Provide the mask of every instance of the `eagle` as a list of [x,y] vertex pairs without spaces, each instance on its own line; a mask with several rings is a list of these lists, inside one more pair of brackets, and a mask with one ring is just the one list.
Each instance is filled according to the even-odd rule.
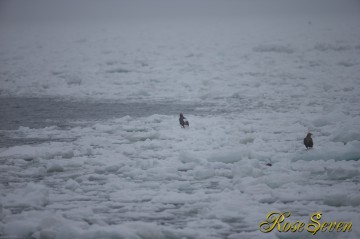
[[308,133],[306,137],[304,139],[304,144],[307,149],[311,149],[313,146],[313,141],[311,137],[313,135],[310,133]]
[[185,126],[189,126],[189,124],[188,120],[184,117],[182,113],[180,113],[179,122],[182,128],[185,128]]

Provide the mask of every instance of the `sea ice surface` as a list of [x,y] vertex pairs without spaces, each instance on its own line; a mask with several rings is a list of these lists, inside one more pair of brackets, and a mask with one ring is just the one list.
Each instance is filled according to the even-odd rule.
[[[211,0],[205,8],[205,1],[173,3],[157,0],[160,5],[134,4],[129,1],[100,5],[95,9],[109,12],[99,18],[96,10],[78,18],[75,6],[66,19],[61,18],[62,5],[39,9],[39,19],[30,17],[31,11],[20,11],[19,2],[25,7],[37,7],[20,1],[3,1],[6,14],[0,14],[0,118],[0,238],[56,239],[83,238],[169,239],[314,238],[309,232],[298,233],[260,232],[259,225],[270,211],[292,211],[291,220],[308,222],[311,213],[322,212],[325,221],[353,221],[352,231],[345,233],[318,233],[316,238],[360,238],[360,133],[360,41],[359,3],[355,1],[291,1],[294,6],[281,0],[263,1],[227,1],[223,3]],[[306,150],[302,142],[308,132],[313,133],[314,149]],[[184,130],[179,126],[178,115],[182,111],[191,124]],[[40,21],[47,14],[40,9],[48,9],[52,22]]]

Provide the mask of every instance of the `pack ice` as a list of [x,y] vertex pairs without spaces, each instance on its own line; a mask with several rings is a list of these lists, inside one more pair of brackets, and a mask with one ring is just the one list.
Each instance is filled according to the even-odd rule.
[[[291,211],[291,220],[309,221],[311,213],[322,212],[324,221],[352,221],[352,232],[318,232],[317,238],[360,239],[360,160],[360,35],[359,2],[350,0],[284,1],[280,0],[264,1],[186,1],[182,2],[157,0],[155,4],[126,1],[114,1],[88,9],[89,5],[79,0],[71,5],[54,1],[53,5],[39,1],[20,1],[2,1],[0,23],[0,117],[4,119],[0,132],[0,238],[45,239],[193,239],[314,238],[309,232],[282,233],[275,230],[266,234],[259,231],[259,225],[270,211]],[[59,121],[49,118],[48,113],[67,112],[66,107],[73,107],[79,116],[89,102],[136,104],[132,112],[120,112],[110,106],[108,112],[96,112],[78,120],[69,115]],[[50,108],[49,112],[40,106],[37,111],[29,109],[21,115],[12,116],[17,109],[5,110],[4,101],[35,98],[40,102],[67,102],[65,108]],[[314,148],[306,151],[302,140],[309,131],[313,134]],[[178,118],[181,111],[191,123],[189,128],[181,129]],[[191,112],[181,110],[175,105],[192,105]],[[28,122],[36,116],[41,118],[34,127]]]

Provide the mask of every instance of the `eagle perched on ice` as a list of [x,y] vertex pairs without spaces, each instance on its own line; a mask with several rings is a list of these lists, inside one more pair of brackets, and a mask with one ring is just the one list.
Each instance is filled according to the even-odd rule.
[[307,149],[311,149],[313,146],[313,141],[311,137],[313,135],[310,133],[308,133],[306,137],[304,139],[304,144]]
[[182,128],[185,128],[185,126],[189,126],[189,124],[188,120],[184,117],[182,113],[180,113],[179,122]]

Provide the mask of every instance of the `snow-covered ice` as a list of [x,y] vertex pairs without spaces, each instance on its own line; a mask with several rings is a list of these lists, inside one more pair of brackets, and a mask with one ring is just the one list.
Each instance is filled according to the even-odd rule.
[[[21,8],[7,0],[2,3],[7,12],[0,17],[0,103],[23,97],[39,104],[43,101],[49,101],[46,107],[36,107],[34,114],[45,115],[42,122],[31,123],[17,118],[10,122],[12,112],[7,109],[0,112],[7,121],[1,127],[0,135],[6,138],[0,142],[0,238],[58,239],[79,238],[124,238],[128,239],[163,238],[226,239],[267,238],[314,238],[309,232],[298,233],[260,232],[259,225],[270,211],[292,211],[291,220],[309,221],[310,214],[321,211],[325,221],[353,221],[352,231],[345,233],[317,233],[316,238],[360,238],[360,232],[360,24],[359,5],[356,1],[314,0],[300,4],[293,1],[228,1],[224,3],[209,1],[205,10],[200,6],[207,1],[176,3],[177,12],[167,1],[157,0],[160,9],[150,4],[134,6],[127,1],[103,4],[109,15],[99,17],[95,11],[78,20],[75,9],[66,21],[54,14],[52,22],[42,22],[25,14],[14,18],[10,17]],[[129,111],[115,114],[110,107],[100,113],[102,118],[88,114],[89,106],[118,104],[129,104]],[[66,107],[78,106],[75,111],[52,109],[65,112],[60,126],[53,115],[46,118],[51,101],[63,102]],[[179,127],[178,114],[185,109],[193,109],[183,113],[190,122],[190,127],[183,129]],[[302,141],[308,132],[313,133],[314,149],[306,150]],[[79,119],[76,112],[86,108],[86,117]],[[23,116],[17,113],[16,117],[31,118],[31,109]],[[111,10],[124,6],[119,15]]]
[[[301,142],[300,133],[307,130],[306,125],[296,124],[297,120],[281,116],[277,118],[276,113],[257,116],[254,111],[239,118],[232,114],[202,117],[191,115],[191,127],[184,130],[177,126],[177,116],[155,115],[143,118],[124,117],[99,123],[89,126],[62,130],[50,128],[38,129],[18,129],[26,132],[25,137],[35,138],[41,135],[73,136],[77,139],[72,142],[51,142],[29,146],[16,146],[1,150],[1,201],[3,210],[1,228],[3,234],[39,238],[107,238],[112,236],[124,238],[276,238],[276,234],[261,234],[258,230],[258,224],[270,210],[291,210],[294,214],[303,218],[316,211],[323,211],[326,216],[333,219],[352,220],[354,224],[359,222],[359,140],[352,140],[346,143],[331,141],[331,136],[337,132],[333,127],[318,129],[315,149],[306,152]],[[351,236],[358,235],[358,228],[354,227]],[[269,162],[273,163],[272,168],[265,165]],[[266,126],[271,118],[272,127]]]

